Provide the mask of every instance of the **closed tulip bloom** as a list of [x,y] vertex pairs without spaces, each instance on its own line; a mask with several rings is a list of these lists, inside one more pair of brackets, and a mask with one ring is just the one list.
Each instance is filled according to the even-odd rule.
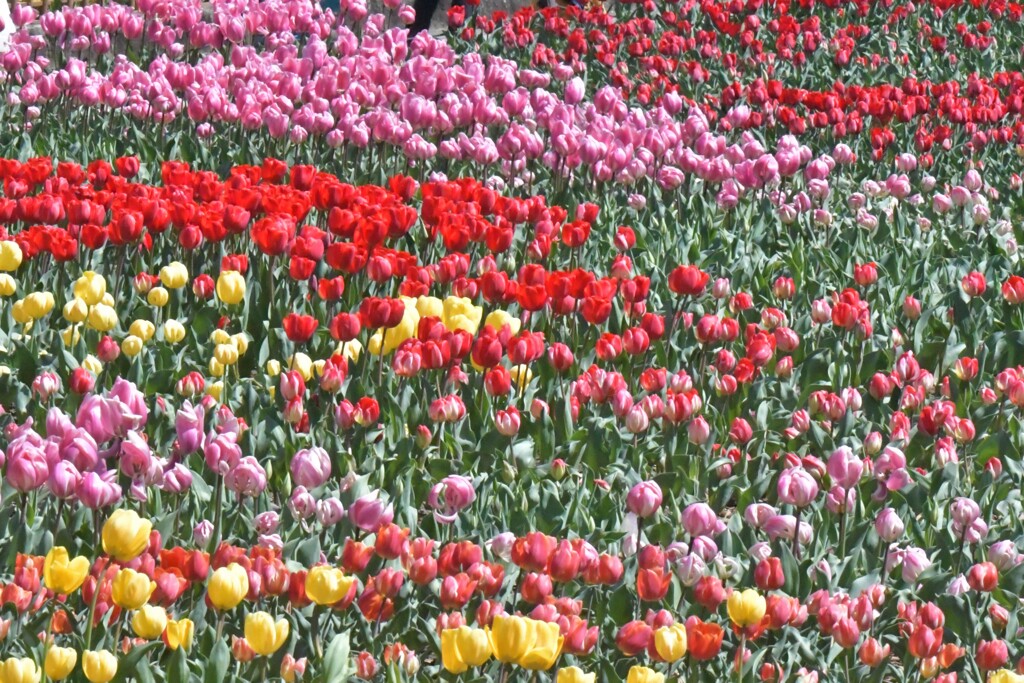
[[528,619],[518,616],[501,615],[495,617],[489,630],[490,641],[495,659],[504,663],[513,663],[518,661],[527,651],[530,646],[531,631]]
[[68,648],[56,646],[51,646],[48,650],[45,657],[44,670],[47,677],[56,681],[62,680],[71,674],[77,662],[77,652],[72,648]]
[[153,640],[159,637],[164,631],[168,622],[168,618],[165,609],[162,607],[150,605],[143,605],[134,615],[131,622],[132,628],[138,637],[148,640]]
[[130,335],[122,341],[121,349],[127,358],[132,358],[138,355],[143,350],[143,341],[138,337],[134,335]]
[[518,664],[524,668],[532,670],[549,670],[554,664],[561,652],[563,640],[558,623],[529,619],[532,632],[532,642],[526,653],[519,658]]
[[93,271],[85,271],[76,281],[73,288],[74,296],[83,300],[90,306],[94,306],[102,300],[106,292],[106,282],[103,276]]
[[115,604],[124,609],[136,610],[145,605],[156,588],[156,584],[147,576],[126,567],[118,573],[113,582],[111,595]]
[[11,272],[16,270],[21,265],[23,258],[22,251],[18,243],[12,240],[3,240],[0,244],[0,271]]
[[166,321],[163,326],[163,332],[164,340],[170,344],[177,344],[181,342],[186,335],[186,331],[184,327],[179,321],[171,319]]
[[239,303],[244,299],[246,288],[245,278],[238,271],[224,271],[219,276],[216,285],[216,289],[217,297],[224,303],[228,305],[234,305]]
[[590,673],[584,673],[582,669],[573,666],[563,668],[558,671],[556,679],[556,683],[595,683],[596,679],[596,674],[592,672]]
[[465,626],[461,626],[455,629],[444,629],[441,634],[442,663],[446,670],[454,674],[460,674],[472,667],[478,666],[486,662],[491,656],[491,646],[488,634],[484,629],[476,629]]
[[13,296],[17,288],[17,282],[13,277],[6,273],[0,273],[0,297],[8,297]]
[[40,670],[34,661],[29,658],[13,658],[13,657],[0,662],[0,680],[4,683],[38,683],[40,679],[41,674]]
[[49,551],[44,561],[44,582],[47,588],[57,593],[68,595],[79,589],[88,575],[90,566],[89,560],[82,555],[71,560],[67,549],[62,546],[56,546]]
[[89,306],[81,299],[75,298],[63,305],[62,313],[64,318],[69,322],[76,324],[82,323],[87,319],[89,312]]
[[347,576],[338,568],[325,565],[318,565],[309,570],[306,576],[305,585],[305,591],[308,598],[318,605],[332,605],[340,601],[347,595],[355,581],[353,577]]
[[49,314],[55,306],[55,302],[53,294],[49,292],[34,292],[25,297],[24,302],[24,309],[27,315],[35,321]]
[[265,612],[255,612],[246,616],[244,628],[245,638],[257,655],[270,656],[283,646],[289,636],[289,622],[284,619],[280,619],[275,623],[272,616]]
[[189,619],[182,619],[178,620],[169,620],[166,625],[166,628],[163,634],[165,643],[172,651],[181,648],[186,651],[191,648],[194,636],[194,623]]
[[685,624],[677,623],[671,626],[660,628],[654,631],[654,640],[655,648],[659,656],[667,662],[675,662],[686,654],[687,646],[687,638]]
[[227,566],[217,569],[210,578],[208,585],[208,595],[211,603],[219,610],[225,611],[233,609],[240,604],[249,591],[248,575],[244,567],[236,563],[232,563]]
[[87,650],[82,653],[82,670],[91,683],[108,683],[118,674],[118,658],[109,650]]
[[990,673],[987,679],[987,683],[1024,683],[1024,675],[1016,673],[1007,669],[1002,669]]
[[119,562],[130,562],[140,556],[149,547],[152,524],[149,520],[142,519],[135,511],[121,508],[115,511],[105,523],[102,532],[102,544],[104,552]]
[[218,363],[224,366],[231,366],[238,362],[239,354],[237,347],[233,344],[218,344],[214,350],[214,357]]
[[113,308],[104,304],[98,304],[92,306],[89,312],[87,320],[87,326],[92,329],[102,332],[107,332],[115,328],[118,322],[118,316]]
[[160,269],[159,275],[161,283],[169,289],[178,289],[184,287],[188,282],[189,276],[188,271],[185,265],[176,261]]
[[752,626],[761,622],[766,610],[766,601],[755,589],[748,589],[743,591],[734,591],[729,597],[727,603],[728,614],[733,623],[742,627]]
[[664,674],[655,671],[649,668],[641,666],[632,666],[627,677],[627,683],[664,683],[665,679]]
[[82,667],[87,679],[92,683],[107,683],[114,678],[117,672],[118,663],[115,655],[109,651],[105,650],[83,652]]
[[155,307],[160,308],[166,306],[169,301],[169,293],[167,289],[163,287],[154,287],[148,292],[146,297],[149,304]]
[[156,330],[155,326],[152,322],[147,320],[137,319],[132,322],[129,328],[129,334],[137,336],[144,342],[150,341],[154,335]]

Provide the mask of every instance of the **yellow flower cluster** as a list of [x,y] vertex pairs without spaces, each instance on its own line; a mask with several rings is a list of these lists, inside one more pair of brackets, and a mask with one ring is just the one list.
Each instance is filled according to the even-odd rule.
[[[457,674],[484,663],[492,656],[500,662],[514,664],[530,670],[548,670],[554,665],[561,652],[563,640],[557,624],[516,616],[501,615],[494,618],[492,625],[489,629],[475,629],[464,626],[454,629],[446,629],[441,633],[442,663],[449,672]],[[571,671],[566,676],[574,675]]]

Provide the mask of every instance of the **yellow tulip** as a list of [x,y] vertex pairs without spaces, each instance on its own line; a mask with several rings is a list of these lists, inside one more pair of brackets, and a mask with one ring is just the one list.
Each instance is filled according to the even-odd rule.
[[103,365],[101,361],[90,353],[82,362],[81,366],[93,374],[98,376],[103,371]]
[[26,296],[24,300],[25,311],[32,319],[37,320],[43,318],[51,312],[55,305],[54,295],[50,292],[33,292]]
[[685,625],[677,623],[671,626],[659,628],[654,633],[655,648],[659,656],[667,662],[675,662],[686,654],[687,648],[687,637]]
[[188,283],[189,275],[188,271],[185,265],[176,261],[160,269],[159,277],[162,284],[169,289],[178,289],[183,287]]
[[17,282],[13,277],[6,273],[0,273],[0,296],[9,297],[15,293],[17,286]]
[[244,355],[248,350],[250,339],[245,333],[237,333],[230,336],[230,343],[234,345],[237,350],[239,355]]
[[448,331],[464,330],[475,335],[479,328],[483,312],[483,307],[473,305],[472,300],[462,297],[448,296],[443,303],[443,322]]
[[231,343],[231,335],[229,334],[223,329],[217,328],[210,335],[210,342],[215,345],[227,344]]
[[27,310],[24,299],[19,299],[12,306],[12,316],[16,323],[22,325],[26,325],[34,320]]
[[169,291],[163,287],[158,286],[152,288],[147,294],[147,302],[154,307],[161,308],[167,305],[169,301]]
[[142,350],[144,345],[142,339],[134,335],[129,335],[122,341],[121,348],[122,351],[127,357],[132,358],[139,354]]
[[1024,683],[1024,675],[1019,674],[1007,669],[1001,669],[997,671],[990,672],[987,679],[987,683]]
[[313,367],[314,373],[316,377],[321,377],[326,366],[326,360],[322,359],[319,359],[313,362]]
[[506,324],[509,325],[512,335],[517,334],[521,326],[521,322],[520,318],[513,316],[505,311],[501,310],[495,310],[488,314],[483,324],[492,326],[496,331],[500,331]]
[[166,626],[165,635],[166,643],[171,650],[175,650],[179,648],[186,650],[190,649],[192,645],[194,634],[194,623],[188,618],[177,620],[169,620]]
[[22,262],[23,258],[22,251],[18,243],[12,240],[0,241],[0,271],[10,272],[18,269]]
[[65,345],[70,347],[75,345],[81,340],[81,335],[77,325],[67,328],[61,332],[62,339]]
[[238,349],[232,344],[218,344],[214,350],[214,358],[220,363],[225,366],[230,366],[238,362],[239,354]]
[[129,334],[139,337],[144,342],[149,342],[155,334],[156,330],[154,323],[150,321],[139,319],[132,322],[129,328]]
[[222,380],[217,382],[211,382],[207,384],[205,394],[211,396],[215,401],[220,402],[223,389],[223,384]]
[[282,369],[280,361],[273,359],[269,359],[266,364],[266,372],[268,376],[272,377],[276,377],[280,374]]
[[528,649],[518,660],[518,664],[524,668],[532,670],[547,670],[551,668],[561,653],[563,638],[557,623],[528,619],[532,633],[531,643]]
[[103,295],[100,301],[100,304],[113,308],[115,307],[115,301],[112,295],[108,292]]
[[44,561],[44,580],[46,587],[57,593],[68,595],[79,589],[88,575],[90,566],[88,558],[81,556],[71,559],[67,549],[62,546],[54,546],[47,554]]
[[420,317],[430,317],[443,318],[444,312],[444,304],[439,298],[430,296],[421,296],[416,298],[416,308]]
[[102,332],[107,332],[115,328],[118,322],[118,317],[115,310],[110,306],[101,303],[92,306],[87,317],[87,326],[92,329]]
[[106,293],[106,282],[103,276],[92,271],[86,271],[76,281],[73,286],[74,296],[83,300],[90,306],[94,306],[100,303]]
[[153,523],[140,517],[135,511],[121,508],[115,511],[105,523],[102,530],[102,545],[105,552],[117,561],[124,562],[129,562],[140,556],[149,546]]
[[627,683],[664,683],[665,678],[664,674],[656,672],[649,668],[641,666],[632,666],[627,677]]
[[228,305],[234,305],[240,303],[244,298],[246,290],[246,283],[244,278],[238,271],[224,271],[219,276],[216,285],[216,293],[218,298],[224,303]]
[[214,377],[221,377],[225,374],[225,369],[224,365],[219,362],[216,358],[211,358],[209,362],[208,369],[210,375]]
[[161,636],[165,629],[168,623],[168,619],[165,608],[151,605],[143,605],[134,615],[131,622],[132,628],[138,637],[148,640],[152,640]]
[[156,584],[146,575],[128,568],[120,570],[112,583],[112,598],[115,604],[124,609],[136,610],[145,605],[156,588]]
[[272,616],[265,612],[249,613],[245,619],[244,629],[245,639],[257,655],[270,656],[283,646],[289,635],[289,622],[284,619],[280,619],[275,623]]
[[327,565],[319,565],[310,569],[305,580],[305,591],[308,598],[318,605],[332,605],[340,601],[347,595],[355,581],[353,577],[347,576],[338,568]]
[[165,322],[163,326],[163,332],[164,340],[170,344],[178,344],[186,337],[186,331],[183,325],[178,320],[170,319]]
[[4,683],[39,683],[41,676],[41,672],[39,668],[33,660],[29,658],[16,658],[12,657],[0,663],[0,680]]
[[460,674],[472,667],[482,665],[491,657],[491,646],[488,634],[484,629],[476,629],[461,625],[458,629],[444,629],[441,634],[442,663],[446,670],[454,674]]
[[101,650],[97,651],[84,651],[83,656],[82,667],[86,677],[91,683],[107,683],[113,679],[117,672],[118,664],[116,656],[108,650]]
[[247,572],[242,566],[236,563],[231,563],[226,567],[218,568],[211,576],[208,586],[208,593],[211,603],[218,609],[224,611],[231,610],[241,603],[249,591],[249,584]]
[[44,669],[46,676],[53,680],[62,680],[71,674],[77,662],[77,652],[72,648],[68,648],[55,646],[51,646],[48,650],[45,658]]
[[63,317],[69,322],[76,324],[84,322],[88,318],[89,308],[85,301],[79,298],[75,298],[65,304],[62,310]]
[[520,616],[500,615],[494,617],[489,632],[490,643],[495,659],[504,663],[512,663],[518,661],[527,651],[530,646],[531,632],[530,624],[528,619]]
[[556,679],[556,683],[595,683],[596,677],[596,673],[585,673],[578,667],[573,666],[563,668],[558,671]]
[[529,367],[525,367],[521,365],[515,365],[508,370],[513,384],[518,387],[518,391],[524,391],[526,386],[532,381],[533,377],[532,371]]
[[754,589],[749,589],[742,591],[734,591],[729,597],[727,603],[727,612],[733,623],[741,627],[747,627],[760,623],[766,611],[766,600]]
[[341,355],[347,360],[353,363],[357,363],[359,361],[363,348],[362,344],[356,339],[343,343],[338,348],[337,353]]
[[287,360],[287,369],[298,371],[305,381],[311,380],[313,376],[313,366],[312,361],[309,356],[302,352],[297,352]]

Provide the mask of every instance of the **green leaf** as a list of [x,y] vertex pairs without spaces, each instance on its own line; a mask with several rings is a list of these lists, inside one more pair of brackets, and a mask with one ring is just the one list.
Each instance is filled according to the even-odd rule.
[[230,663],[230,651],[226,640],[220,639],[215,643],[207,661],[204,674],[204,683],[218,683],[224,680]]
[[348,632],[336,634],[324,654],[324,683],[344,683],[350,675],[351,665],[349,654],[350,649]]

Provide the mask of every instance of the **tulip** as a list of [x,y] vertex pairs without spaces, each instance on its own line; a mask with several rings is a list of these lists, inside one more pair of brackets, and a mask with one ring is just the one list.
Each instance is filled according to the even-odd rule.
[[115,511],[105,523],[102,530],[102,544],[104,552],[119,562],[130,562],[143,553],[149,545],[152,528],[152,523],[139,517],[135,511],[121,508]]
[[747,589],[741,592],[736,590],[728,597],[727,610],[731,621],[739,627],[748,627],[760,623],[766,611],[766,601],[755,589]]
[[107,683],[114,678],[117,672],[118,663],[115,655],[108,650],[90,651],[83,651],[82,667],[86,677],[91,683]]
[[66,595],[73,593],[81,587],[89,573],[90,562],[84,555],[70,560],[67,549],[62,546],[55,546],[48,553],[45,559],[43,569],[45,586],[54,592]]
[[7,683],[38,683],[40,679],[40,670],[37,664],[31,658],[17,658],[13,657],[0,662],[0,681]]
[[159,276],[161,282],[167,289],[178,289],[182,288],[188,283],[189,275],[186,266],[178,261],[175,261],[170,264],[160,269]]
[[125,568],[119,572],[112,583],[112,598],[115,604],[124,609],[136,610],[145,605],[156,588],[156,583],[150,580],[148,576],[137,572],[129,568]]
[[132,628],[138,637],[148,640],[152,640],[158,638],[164,631],[168,622],[167,614],[164,608],[158,606],[148,605],[143,605],[134,615],[131,622]]
[[232,563],[227,566],[217,569],[210,578],[207,589],[207,594],[212,605],[217,609],[223,611],[234,609],[246,596],[249,590],[248,574],[242,566],[236,563]]
[[318,565],[308,571],[305,581],[305,591],[308,598],[318,605],[332,605],[340,601],[348,594],[355,582],[355,578],[347,576],[339,569],[325,565]]
[[174,650],[179,648],[188,651],[191,647],[194,636],[194,624],[190,619],[168,620],[163,635],[165,643],[169,649]]
[[483,629],[474,629],[463,625],[453,629],[444,629],[441,634],[442,664],[447,671],[453,674],[461,674],[469,669],[483,664],[492,656],[491,643],[487,632]]
[[655,514],[661,506],[663,497],[660,486],[655,481],[647,481],[634,485],[627,495],[627,505],[629,510],[641,518],[646,518]]
[[595,683],[596,679],[596,673],[592,672],[588,673],[584,673],[580,668],[573,666],[569,667],[565,667],[559,670],[556,677],[556,683]]
[[289,622],[282,618],[275,623],[272,616],[265,612],[249,613],[245,619],[244,631],[246,640],[258,656],[270,656],[283,646],[289,635]]
[[246,285],[244,277],[238,271],[224,271],[219,276],[216,283],[216,292],[217,296],[224,304],[231,305],[235,305],[240,303],[244,299],[246,291]]
[[23,258],[22,250],[17,242],[10,240],[3,240],[0,244],[0,271],[11,272],[17,270],[21,265]]
[[632,666],[628,672],[627,683],[664,683],[665,679],[664,674],[655,671],[649,668],[641,666]]
[[547,670],[552,667],[560,654],[563,644],[563,638],[557,623],[527,619],[531,630],[531,642],[527,650],[519,658],[517,663],[524,668],[532,670]]
[[[44,670],[47,677],[53,680],[58,681],[68,677],[75,667],[77,660],[77,652],[72,648],[68,648],[52,645],[47,649],[44,665]],[[2,680],[9,680],[5,678]]]
[[671,626],[659,628],[654,631],[654,641],[655,649],[661,659],[667,662],[675,662],[686,654],[687,646],[687,635],[685,625],[680,622]]

